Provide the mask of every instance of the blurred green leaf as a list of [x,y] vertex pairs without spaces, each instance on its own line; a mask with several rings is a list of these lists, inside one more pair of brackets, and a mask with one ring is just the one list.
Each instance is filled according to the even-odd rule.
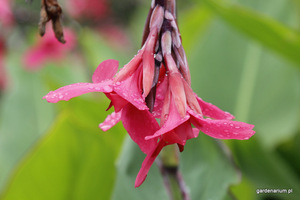
[[[228,188],[231,184],[235,184],[238,180],[238,176],[232,164],[215,140],[201,133],[198,138],[188,141],[185,150],[181,154],[180,168],[192,200],[208,200],[206,199],[219,200],[226,197]],[[134,189],[134,181],[145,156],[133,142],[128,139],[125,144],[118,165],[118,174],[113,199],[129,199],[134,200],[145,199],[168,199],[167,195],[165,191],[162,178],[158,169],[155,163],[151,168],[147,178],[140,188]]]
[[6,190],[1,199],[6,200],[28,199],[32,200],[47,199],[51,200],[68,199],[109,199],[113,188],[115,173],[114,163],[120,149],[121,144],[123,140],[123,129],[118,126],[104,134],[97,125],[105,113],[101,111],[106,106],[104,101],[100,100],[94,101],[81,99],[63,103],[68,103],[68,107],[59,116],[47,134],[33,149],[24,159],[17,169]]
[[42,97],[46,92],[46,88],[43,83],[43,79],[39,73],[34,73],[26,71],[22,66],[20,62],[21,53],[14,52],[14,54],[10,54],[7,58],[6,67],[7,67],[9,82],[9,87],[1,99],[0,110],[0,192],[12,169],[23,155],[40,136],[41,136],[51,123],[54,117],[54,107],[50,104],[45,105],[42,101]]
[[[300,182],[294,171],[292,169],[277,153],[273,152],[269,152],[263,149],[261,145],[254,139],[247,141],[232,141],[234,151],[238,161],[245,175],[251,180],[255,183],[255,189],[293,189],[293,193],[289,194],[270,194],[273,196],[278,196],[279,198],[295,200],[299,199],[300,191],[297,189],[300,188]],[[260,194],[260,196],[264,196],[264,194]]]
[[300,36],[299,32],[288,27],[266,16],[252,10],[239,6],[235,4],[231,4],[225,1],[215,0],[204,0],[205,4],[209,6],[214,12],[221,16],[221,18],[245,34],[265,45],[271,49],[284,56],[298,65],[295,65],[300,69],[300,58],[299,54],[300,50]]

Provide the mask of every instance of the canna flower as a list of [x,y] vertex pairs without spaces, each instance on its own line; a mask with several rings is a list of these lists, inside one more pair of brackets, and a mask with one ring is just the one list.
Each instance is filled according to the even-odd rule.
[[29,70],[36,70],[42,68],[46,62],[52,61],[55,60],[59,60],[65,57],[69,51],[70,52],[76,45],[76,37],[74,32],[70,30],[66,29],[65,32],[65,37],[67,42],[64,44],[60,43],[55,37],[55,33],[51,32],[46,33],[43,37],[38,39],[34,46],[27,50],[24,57],[25,68]]
[[98,126],[104,131],[114,126],[117,122],[122,121],[124,127],[132,139],[146,155],[136,179],[135,183],[135,187],[139,187],[145,179],[150,168],[162,149],[168,145],[177,144],[180,151],[183,151],[187,140],[197,137],[200,131],[214,138],[221,139],[237,139],[242,140],[249,139],[255,132],[252,130],[254,126],[243,122],[233,121],[234,116],[203,100],[194,93],[191,87],[191,78],[185,53],[182,46],[180,34],[177,25],[175,11],[175,1],[167,1],[153,0],[145,28],[142,47],[134,58],[117,73],[118,63],[113,60],[108,60],[101,63],[93,75],[93,83],[79,83],[63,87],[50,93],[44,97],[49,102],[55,103],[61,100],[67,100],[85,93],[94,92],[103,92],[111,101],[109,108],[113,106],[115,111],[105,119],[105,121]]
[[8,27],[12,25],[14,21],[13,12],[12,14],[11,5],[11,0],[1,0],[0,3],[0,26],[2,22],[3,26]]

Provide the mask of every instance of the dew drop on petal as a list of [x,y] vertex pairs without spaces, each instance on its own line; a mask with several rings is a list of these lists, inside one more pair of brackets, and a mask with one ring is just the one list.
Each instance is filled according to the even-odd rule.
[[237,126],[234,128],[238,129],[241,127]]

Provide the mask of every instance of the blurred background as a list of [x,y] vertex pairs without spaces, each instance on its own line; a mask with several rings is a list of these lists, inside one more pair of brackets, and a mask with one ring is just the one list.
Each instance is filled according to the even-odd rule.
[[[168,199],[158,167],[153,165],[144,184],[140,188],[134,189],[134,182],[136,175],[145,156],[128,137],[121,123],[105,133],[97,127],[111,111],[104,111],[110,103],[103,94],[87,94],[69,101],[51,105],[41,98],[49,92],[62,86],[78,82],[90,82],[92,74],[98,64],[107,59],[115,59],[120,61],[120,66],[126,64],[136,53],[140,47],[143,29],[151,1],[133,0],[91,0],[87,1],[75,0],[59,0],[63,11],[63,22],[67,43],[63,45],[57,42],[49,25],[43,38],[38,35],[40,0],[34,0],[30,3],[23,0],[1,0],[0,5],[0,200],[44,200],[127,199],[136,200]],[[200,133],[198,138],[188,141],[184,151],[181,155],[181,170],[192,200],[287,200],[300,199],[300,12],[300,0],[178,0],[178,21],[191,72],[193,90],[202,98],[235,115],[237,120],[247,122],[255,125],[256,134],[248,141],[218,141]],[[278,189],[278,193],[263,193],[263,189]]]

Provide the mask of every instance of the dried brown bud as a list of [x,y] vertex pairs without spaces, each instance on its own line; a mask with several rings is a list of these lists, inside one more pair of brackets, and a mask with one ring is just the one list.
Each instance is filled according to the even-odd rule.
[[46,25],[47,21],[48,23],[51,19],[52,23],[52,27],[56,37],[61,43],[65,43],[63,31],[62,20],[62,10],[60,6],[57,1],[58,0],[42,0],[41,3],[40,19],[39,24],[39,32],[42,37],[45,33]]

